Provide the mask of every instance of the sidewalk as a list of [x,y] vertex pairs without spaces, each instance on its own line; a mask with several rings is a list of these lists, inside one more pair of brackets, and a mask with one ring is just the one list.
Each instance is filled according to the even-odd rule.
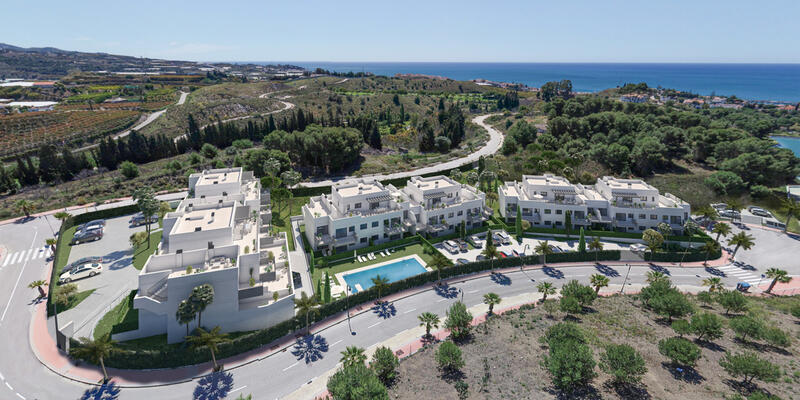
[[[74,362],[63,352],[56,349],[55,340],[47,333],[46,302],[42,302],[36,306],[29,333],[30,345],[32,350],[41,363],[49,369],[65,378],[88,384],[96,384],[103,378],[99,367]],[[108,368],[109,375],[113,376],[120,387],[143,387],[164,386],[188,381],[198,378],[211,372],[211,362],[201,364],[170,369],[142,370],[123,370]],[[226,366],[226,370],[233,370],[253,362],[262,360],[291,347],[295,342],[294,334],[290,334],[272,343],[242,354],[218,361]],[[381,299],[392,302],[434,289],[435,284],[431,283],[386,296]],[[343,312],[317,322],[311,326],[311,332],[320,332],[334,325],[346,321],[347,313]],[[484,278],[491,275],[491,270],[474,274],[454,277],[442,281],[447,284],[454,284]],[[351,307],[351,316],[371,312],[371,301]],[[594,266],[595,262],[583,262],[564,265],[552,264],[553,268],[567,268],[583,266]],[[606,265],[619,267],[632,266],[649,266],[649,263],[636,263],[614,262]],[[519,271],[519,266],[494,270],[503,273]],[[683,264],[685,268],[703,267],[702,262]],[[724,257],[709,263],[710,267],[722,265]],[[542,269],[542,265],[524,266],[524,270]],[[677,263],[655,263],[653,265],[677,267]],[[625,286],[633,290],[637,285]]]

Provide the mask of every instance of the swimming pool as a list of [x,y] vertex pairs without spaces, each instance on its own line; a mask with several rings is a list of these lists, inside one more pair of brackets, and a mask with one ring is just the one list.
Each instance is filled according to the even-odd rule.
[[392,262],[387,264],[343,275],[342,277],[353,293],[368,289],[373,286],[371,279],[378,275],[388,278],[390,283],[423,273],[427,271],[424,266],[420,263],[416,257],[412,257]]

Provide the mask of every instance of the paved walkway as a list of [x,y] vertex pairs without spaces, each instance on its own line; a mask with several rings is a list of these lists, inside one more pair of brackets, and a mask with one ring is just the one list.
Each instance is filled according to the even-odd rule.
[[[488,114],[472,118],[472,122],[487,130],[490,136],[489,141],[479,150],[464,157],[438,164],[409,171],[386,174],[376,174],[357,176],[360,177],[368,177],[383,180],[412,177],[413,176],[445,171],[478,161],[481,156],[487,156],[496,153],[502,146],[504,137],[503,134],[484,122],[489,117],[497,114]],[[330,186],[338,181],[358,177],[356,176],[339,176],[324,180],[320,180],[311,182],[302,182],[299,186],[306,187],[319,187]]]
[[304,291],[308,297],[314,296],[314,287],[309,269],[309,262],[306,254],[303,250],[303,243],[301,235],[300,224],[301,221],[290,221],[291,225],[291,232],[288,234],[293,235],[295,246],[295,250],[288,253],[291,260],[291,264],[294,272],[298,272],[301,277],[301,289],[294,292],[299,299]]

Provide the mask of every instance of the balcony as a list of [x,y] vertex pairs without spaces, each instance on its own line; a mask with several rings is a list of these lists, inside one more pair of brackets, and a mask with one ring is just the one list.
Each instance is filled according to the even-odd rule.
[[344,245],[356,243],[358,239],[355,233],[349,233],[349,234],[341,236],[335,236],[334,241],[335,245]]
[[318,234],[314,236],[316,246],[325,245],[331,244],[333,242],[333,238],[328,234]]
[[384,227],[384,232],[389,235],[393,235],[402,234],[405,230],[405,226],[399,223],[395,223]]
[[428,224],[426,230],[430,233],[438,233],[446,230],[449,229],[449,226],[445,224]]

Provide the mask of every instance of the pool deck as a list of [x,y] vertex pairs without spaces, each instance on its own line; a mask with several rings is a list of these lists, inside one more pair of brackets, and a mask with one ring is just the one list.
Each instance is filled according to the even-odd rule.
[[[337,284],[332,281],[331,292],[333,297],[345,292],[345,286],[346,282],[343,276],[376,268],[410,259],[416,259],[419,264],[428,271],[432,271],[432,269],[428,267],[423,259],[416,254],[413,254],[408,256],[385,261],[352,270],[345,271],[335,274],[336,280],[341,284]],[[366,290],[358,285],[354,288],[358,291]]]

